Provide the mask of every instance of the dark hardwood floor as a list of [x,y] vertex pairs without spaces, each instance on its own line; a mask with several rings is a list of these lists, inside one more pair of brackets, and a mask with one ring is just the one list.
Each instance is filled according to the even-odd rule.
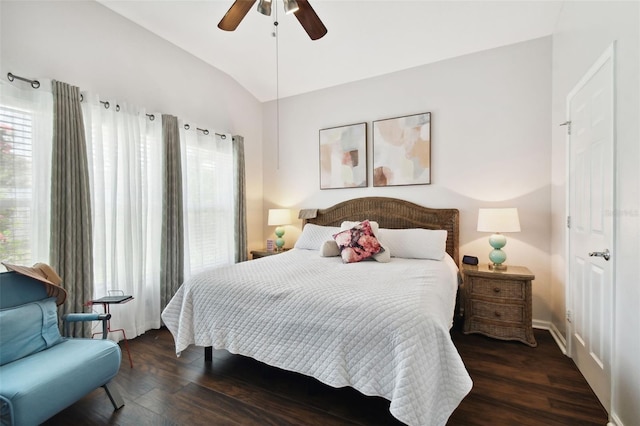
[[[124,350],[121,370],[114,380],[127,404],[115,413],[103,389],[98,389],[48,421],[47,425],[347,425],[400,425],[388,412],[388,402],[382,398],[366,397],[351,388],[333,389],[307,377],[270,367],[248,358],[230,354],[224,351],[214,351],[214,362],[206,365],[202,348],[190,347],[179,359],[175,357],[172,335],[165,329],[151,331],[129,342],[135,368],[130,368]],[[463,335],[456,326],[452,332],[453,339],[474,382],[474,388],[452,415],[448,425],[546,425],[607,425],[607,415],[571,360],[563,355],[548,332],[541,330],[534,331],[539,347],[531,348],[518,342],[504,342],[477,335]]]

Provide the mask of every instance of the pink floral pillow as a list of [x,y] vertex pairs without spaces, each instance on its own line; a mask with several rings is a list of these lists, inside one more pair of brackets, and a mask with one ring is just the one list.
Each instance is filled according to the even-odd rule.
[[344,263],[351,263],[360,261],[368,258],[384,250],[373,233],[369,221],[363,221],[352,228],[333,235],[334,238],[340,249],[342,258]]

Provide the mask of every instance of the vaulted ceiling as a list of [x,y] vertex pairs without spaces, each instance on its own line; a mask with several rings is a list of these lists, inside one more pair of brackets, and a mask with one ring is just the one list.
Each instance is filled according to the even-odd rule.
[[[234,0],[97,0],[105,6],[233,77],[260,101],[295,95],[359,80],[479,51],[546,36],[552,33],[562,6],[562,1],[490,1],[478,0],[464,1],[448,0],[442,1],[416,0],[412,1],[352,0],[309,0],[328,30],[328,34],[317,41],[311,41],[295,17],[284,13],[281,0],[276,0],[271,17],[257,13],[255,4],[234,32],[221,31],[217,25]],[[273,37],[275,10],[278,14],[278,37]]]

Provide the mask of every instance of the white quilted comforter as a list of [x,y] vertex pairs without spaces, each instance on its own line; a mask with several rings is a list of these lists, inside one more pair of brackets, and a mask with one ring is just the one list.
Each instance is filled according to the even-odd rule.
[[398,419],[410,425],[443,425],[471,388],[472,382],[449,335],[454,309],[457,284],[456,266],[451,258],[440,261],[394,258],[388,263],[368,261],[344,265],[339,257],[323,258],[317,251],[294,249],[282,254],[202,272],[184,283],[162,313],[162,319],[175,338],[177,355],[191,344],[206,346],[248,356],[273,366],[311,376],[333,387],[350,386],[367,395],[381,396],[391,401],[390,412]]

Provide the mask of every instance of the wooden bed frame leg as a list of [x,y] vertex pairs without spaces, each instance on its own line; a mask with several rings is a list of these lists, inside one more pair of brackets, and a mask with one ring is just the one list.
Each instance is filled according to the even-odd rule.
[[207,347],[205,347],[204,350],[205,362],[212,362],[212,357],[213,353],[211,345]]

